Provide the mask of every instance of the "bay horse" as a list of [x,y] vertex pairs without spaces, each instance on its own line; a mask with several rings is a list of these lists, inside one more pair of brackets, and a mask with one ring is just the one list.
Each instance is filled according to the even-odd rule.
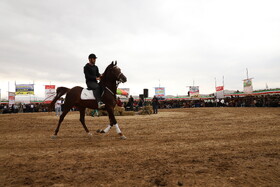
[[[116,104],[116,93],[119,82],[123,83],[127,81],[126,76],[122,73],[120,68],[117,65],[116,61],[108,65],[101,77],[100,81],[100,85],[103,91],[101,99],[105,105],[105,108],[108,113],[110,124],[103,130],[97,130],[98,133],[106,133],[114,126],[116,127],[116,131],[120,136],[121,139],[127,139],[122,133],[115,118],[114,113],[114,108]],[[56,91],[56,96],[52,101],[50,105],[50,110],[53,109],[56,102],[62,95],[67,94],[65,99],[63,112],[60,117],[57,127],[52,138],[56,138],[61,124],[67,114],[74,106],[77,107],[80,113],[80,122],[82,123],[83,127],[90,137],[92,136],[87,127],[85,123],[85,112],[86,108],[94,109],[98,109],[98,105],[97,101],[93,99],[89,100],[81,100],[81,93],[84,88],[77,86],[71,89],[64,87],[58,87]]]

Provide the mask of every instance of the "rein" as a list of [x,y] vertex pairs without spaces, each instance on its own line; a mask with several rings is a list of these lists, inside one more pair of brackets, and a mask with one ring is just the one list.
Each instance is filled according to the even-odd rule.
[[[106,86],[105,85],[106,90],[108,90],[113,96],[117,95],[113,93],[113,91]],[[121,82],[122,81],[117,81],[116,84],[116,88],[118,88],[118,86]],[[101,96],[102,97],[104,95],[105,91],[104,91]]]
[[[114,96],[116,95],[106,86],[105,88]],[[105,91],[104,91],[102,95],[103,95]]]

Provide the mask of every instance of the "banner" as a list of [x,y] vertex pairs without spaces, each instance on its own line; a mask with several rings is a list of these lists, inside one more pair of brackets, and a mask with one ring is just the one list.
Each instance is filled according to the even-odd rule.
[[219,91],[223,91],[224,89],[224,87],[222,86],[217,86],[216,89],[217,93]]
[[45,85],[45,102],[49,102],[48,103],[52,101],[56,94],[56,92],[55,85]]
[[243,80],[244,92],[244,93],[248,94],[252,94],[253,90],[252,82],[252,78],[247,79]]
[[15,92],[8,92],[8,95],[9,105],[11,105],[15,104],[15,94],[16,96]]
[[199,97],[199,86],[189,86],[189,93],[190,97]]
[[223,98],[224,98],[224,86],[217,86],[216,89],[216,96],[218,99]]
[[163,87],[155,87],[155,96],[159,98],[164,97],[165,97],[165,88]]
[[16,89],[16,95],[27,95],[31,94],[29,95],[34,95],[34,84],[17,84],[15,85]]

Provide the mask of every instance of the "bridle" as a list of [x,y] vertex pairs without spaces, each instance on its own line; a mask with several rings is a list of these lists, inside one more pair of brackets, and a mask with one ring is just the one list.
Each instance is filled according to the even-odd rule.
[[[120,72],[118,76],[115,77],[117,77],[116,84],[116,89],[117,89],[119,84],[124,81],[119,77],[122,77],[120,76],[124,74],[121,72]],[[114,97],[115,95],[111,89],[110,89],[106,86],[105,85],[106,90],[108,90]],[[105,91],[101,94],[103,95]]]

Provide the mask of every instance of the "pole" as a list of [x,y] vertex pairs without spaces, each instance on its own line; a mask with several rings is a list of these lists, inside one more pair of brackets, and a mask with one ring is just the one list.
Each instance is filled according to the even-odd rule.
[[[16,80],[15,82],[15,92],[16,90]],[[15,93],[15,98],[16,96],[16,91]]]
[[214,88],[215,92],[214,96],[217,96],[216,86],[217,88],[216,80],[216,76],[215,78],[215,90]]
[[216,76],[215,78],[215,92],[216,90],[217,85],[216,82]]
[[215,78],[215,92],[216,94],[215,95],[216,97],[214,97],[216,105],[217,108],[217,92],[216,89],[217,85],[216,80],[216,76]]
[[224,82],[224,75],[223,78],[223,99],[224,97],[224,89],[225,91]]

